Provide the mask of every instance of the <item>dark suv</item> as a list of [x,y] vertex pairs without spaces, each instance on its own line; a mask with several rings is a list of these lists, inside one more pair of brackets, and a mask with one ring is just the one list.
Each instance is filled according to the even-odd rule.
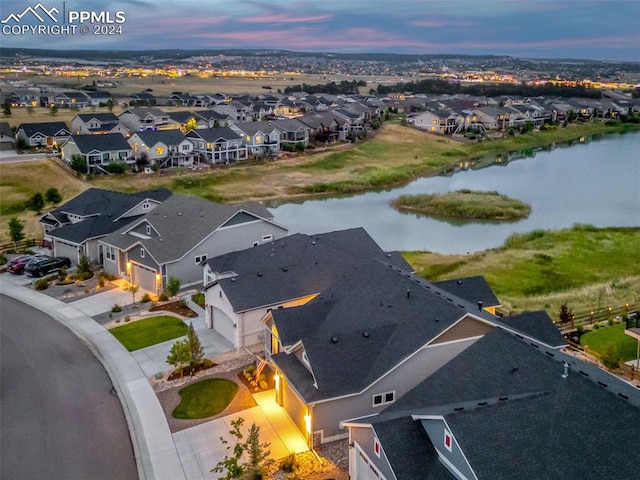
[[69,258],[65,257],[45,257],[41,258],[37,258],[29,262],[24,268],[24,273],[29,276],[34,277],[41,277],[49,273],[59,270],[64,267],[67,268],[71,266],[71,262]]
[[41,255],[22,255],[17,257],[10,261],[7,265],[7,271],[13,274],[22,275],[24,271],[25,266],[31,261],[38,258],[48,258],[47,256]]

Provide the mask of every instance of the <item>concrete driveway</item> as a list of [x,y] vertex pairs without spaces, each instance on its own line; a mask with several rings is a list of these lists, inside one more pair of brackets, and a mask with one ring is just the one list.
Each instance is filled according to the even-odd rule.
[[[132,296],[131,292],[125,291],[123,288],[125,284],[124,280],[117,280],[112,283],[117,284],[116,288],[110,289],[100,293],[86,297],[70,303],[70,305],[90,317],[93,317],[103,313],[110,312],[115,303],[121,306],[127,305],[132,303]],[[135,296],[137,302],[147,293],[150,295],[155,295],[154,293],[141,289],[139,289]]]
[[184,430],[173,434],[174,441],[188,480],[207,480],[219,478],[220,474],[215,474],[210,471],[228,453],[225,446],[221,443],[220,438],[224,438],[233,444],[233,440],[229,433],[232,427],[231,422],[239,418],[244,418],[243,430],[244,434],[254,422],[260,429],[260,441],[270,443],[271,459],[278,460],[284,458],[290,453],[299,453],[309,450],[304,440],[285,412],[275,401],[275,391],[266,391],[253,396],[258,406],[193,427]]

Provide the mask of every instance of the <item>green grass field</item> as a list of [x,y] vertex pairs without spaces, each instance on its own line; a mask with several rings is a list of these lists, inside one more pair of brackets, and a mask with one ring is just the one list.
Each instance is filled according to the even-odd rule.
[[513,199],[494,191],[490,192],[477,192],[464,190],[442,194],[401,195],[391,203],[395,209],[433,216],[468,219],[481,219],[502,220],[524,218],[530,214],[530,207],[519,200]]
[[620,355],[620,359],[624,362],[626,362],[637,358],[637,349],[638,345],[636,339],[624,333],[625,327],[625,323],[620,323],[590,331],[583,334],[580,339],[581,345],[589,347],[588,349],[602,355],[608,346],[613,346]]
[[181,400],[180,404],[176,407],[172,413],[173,418],[186,419],[197,419],[210,417],[223,411],[231,402],[235,396],[238,390],[238,385],[234,382],[226,379],[218,378],[200,380],[180,390],[179,393]]
[[109,330],[129,351],[133,351],[186,335],[188,328],[184,321],[172,316],[154,316],[113,328]]
[[503,247],[468,255],[442,255],[425,252],[403,252],[405,259],[424,277],[433,281],[477,275],[483,275],[507,310],[515,312],[544,309],[556,320],[560,305],[566,303],[575,312],[634,302],[640,299],[640,263],[634,260],[640,257],[640,228],[614,228],[598,229],[586,226],[578,227],[557,231],[537,230],[524,234],[510,236]]

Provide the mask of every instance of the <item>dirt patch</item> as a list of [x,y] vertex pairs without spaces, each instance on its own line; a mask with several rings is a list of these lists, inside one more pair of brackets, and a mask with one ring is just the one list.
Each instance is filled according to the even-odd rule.
[[98,276],[94,275],[92,278],[81,281],[73,281],[65,285],[58,284],[56,279],[51,281],[46,289],[39,292],[66,303],[68,303],[116,288],[114,284],[106,281],[102,287],[99,285]]

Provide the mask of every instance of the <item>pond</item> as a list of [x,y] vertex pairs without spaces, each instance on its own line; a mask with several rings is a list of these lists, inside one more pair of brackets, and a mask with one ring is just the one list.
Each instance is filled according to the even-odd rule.
[[[501,246],[509,235],[539,229],[562,229],[578,223],[599,226],[640,226],[640,132],[605,136],[591,140],[583,138],[569,145],[506,156],[483,159],[467,170],[465,165],[453,175],[421,178],[400,188],[366,193],[348,197],[308,200],[301,203],[287,203],[270,208],[276,221],[288,227],[291,233],[319,233],[362,226],[386,250],[423,250],[448,254],[473,252]],[[494,190],[532,205],[529,218],[513,222],[469,221],[438,219],[411,213],[401,213],[390,207],[390,201],[403,194],[442,193],[462,189],[489,191]]]

